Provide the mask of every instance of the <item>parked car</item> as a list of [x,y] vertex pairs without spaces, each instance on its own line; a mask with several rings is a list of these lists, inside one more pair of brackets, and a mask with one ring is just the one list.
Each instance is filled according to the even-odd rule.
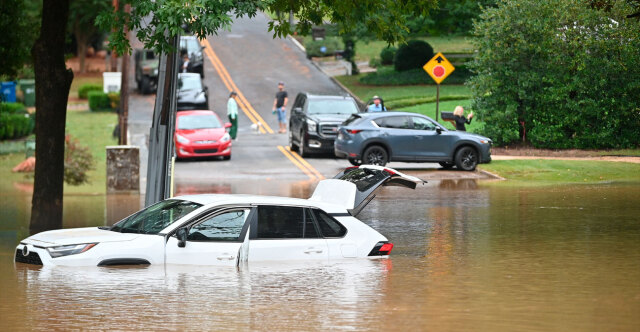
[[176,158],[207,157],[219,156],[226,160],[231,159],[231,150],[232,146],[230,137],[225,128],[231,127],[231,123],[223,123],[215,112],[206,110],[197,110],[195,111],[182,111],[177,113],[175,132],[174,138]]
[[334,141],[337,136],[337,130],[340,124],[353,114],[358,113],[358,107],[354,99],[348,96],[339,96],[317,95],[306,93],[299,93],[296,98],[293,104],[289,124],[289,144],[291,149],[298,152],[303,158],[313,152],[332,152]]
[[195,36],[180,36],[180,52],[181,56],[187,54],[189,58],[189,64],[187,70],[188,72],[200,74],[201,78],[204,78],[204,61],[203,52],[204,46],[201,46],[198,40]]
[[364,164],[385,165],[391,161],[416,162],[437,162],[445,168],[450,168],[455,165],[459,170],[473,171],[479,163],[489,163],[491,159],[491,148],[492,142],[489,138],[468,132],[446,130],[443,126],[426,116],[414,113],[402,112],[382,112],[380,113],[363,113],[352,115],[339,129],[338,137],[335,142],[335,156],[348,159],[353,165]]
[[208,89],[204,84],[199,74],[193,73],[178,73],[178,87],[177,106],[177,110],[209,110]]
[[334,178],[321,181],[309,199],[247,195],[233,195],[213,194],[182,196],[161,201],[133,214],[110,227],[94,227],[56,230],[39,233],[22,240],[16,248],[14,258],[15,262],[42,265],[91,266],[133,264],[182,264],[235,266],[239,264],[266,261],[294,262],[299,261],[326,261],[357,258],[387,258],[394,247],[387,238],[354,217],[370,200],[377,188],[386,185],[402,186],[414,189],[422,180],[390,169],[377,166],[349,167]]
[[154,92],[157,87],[158,74],[159,58],[152,50],[138,49],[134,51],[135,71],[135,78],[138,91],[142,94],[149,94]]

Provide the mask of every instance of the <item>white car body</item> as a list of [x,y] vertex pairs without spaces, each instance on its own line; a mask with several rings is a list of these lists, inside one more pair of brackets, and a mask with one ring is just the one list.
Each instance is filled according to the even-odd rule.
[[299,261],[304,260],[327,261],[356,258],[387,258],[393,246],[384,236],[354,217],[371,199],[375,190],[382,185],[399,185],[411,188],[423,181],[388,168],[368,165],[348,168],[333,179],[321,181],[310,199],[248,195],[227,195],[207,194],[176,197],[157,203],[126,218],[109,228],[97,227],[54,230],[36,234],[25,239],[16,247],[15,262],[47,265],[82,266],[139,264],[176,264],[234,266],[242,263],[280,261]]

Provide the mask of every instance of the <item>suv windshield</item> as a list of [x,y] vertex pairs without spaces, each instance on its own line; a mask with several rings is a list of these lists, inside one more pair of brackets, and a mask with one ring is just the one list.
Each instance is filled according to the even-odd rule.
[[220,122],[216,116],[212,115],[183,115],[178,118],[178,124],[177,129],[187,130],[200,129],[207,129],[222,128]]
[[155,204],[132,215],[113,225],[110,229],[111,231],[125,233],[156,234],[176,221],[191,212],[202,206],[201,204],[182,200],[166,200]]
[[179,89],[184,91],[185,90],[200,90],[202,89],[200,76],[197,74],[193,75],[180,75],[179,78]]
[[358,113],[358,109],[353,101],[349,99],[336,100],[330,99],[324,100],[309,100],[308,111],[309,114],[351,114]]
[[198,53],[200,51],[201,47],[197,40],[193,38],[184,38],[180,40],[180,46],[181,50],[186,50],[188,53],[190,55]]

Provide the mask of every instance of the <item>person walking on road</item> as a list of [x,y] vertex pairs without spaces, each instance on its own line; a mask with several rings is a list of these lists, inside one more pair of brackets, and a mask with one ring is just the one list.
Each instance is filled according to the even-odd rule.
[[273,113],[277,113],[278,120],[279,126],[279,133],[286,133],[286,115],[285,108],[287,104],[288,100],[288,95],[284,88],[284,83],[279,81],[278,86],[278,91],[276,94],[273,106]]
[[232,91],[229,96],[227,104],[227,113],[231,126],[229,133],[230,137],[235,140],[237,135],[238,119],[238,105],[235,99],[237,95],[236,91]]
[[456,130],[461,131],[466,131],[465,123],[466,124],[470,124],[473,117],[473,112],[469,113],[466,119],[465,120],[464,114],[464,110],[462,106],[457,106],[453,112]]
[[380,112],[387,111],[386,107],[384,107],[384,105],[382,102],[381,98],[378,96],[374,96],[373,99],[373,104],[369,105],[368,109],[367,107],[367,112]]

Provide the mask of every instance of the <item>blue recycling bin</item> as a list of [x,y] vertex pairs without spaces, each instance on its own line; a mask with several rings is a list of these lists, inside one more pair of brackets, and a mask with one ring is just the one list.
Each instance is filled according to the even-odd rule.
[[7,102],[16,102],[16,82],[10,81],[8,82],[1,82],[2,100],[2,101]]

